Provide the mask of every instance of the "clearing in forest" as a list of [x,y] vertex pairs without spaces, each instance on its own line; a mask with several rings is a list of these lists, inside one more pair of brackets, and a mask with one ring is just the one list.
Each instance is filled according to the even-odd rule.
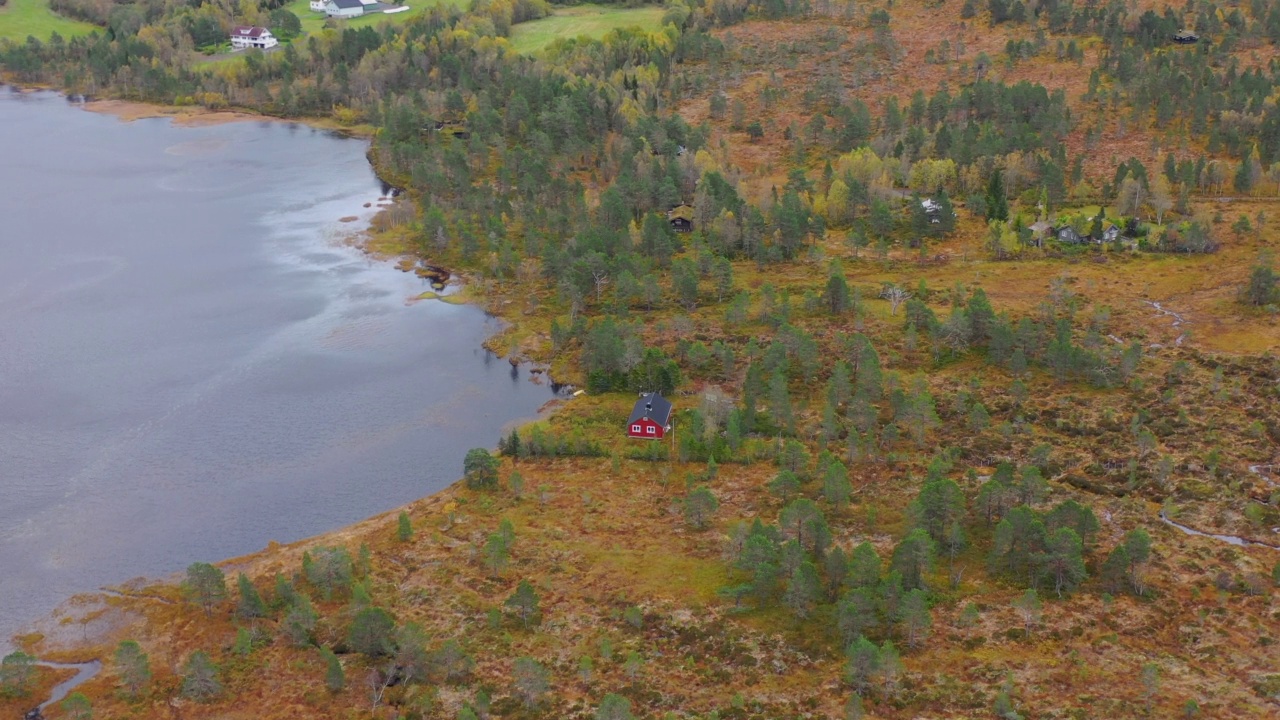
[[7,4],[0,8],[0,39],[8,39],[20,42],[25,40],[28,36],[33,36],[41,40],[47,40],[55,31],[65,38],[87,34],[98,28],[92,24],[69,19],[57,14],[50,9],[48,0],[9,0]]
[[553,15],[513,26],[510,38],[513,48],[519,53],[530,53],[541,49],[556,39],[584,36],[598,39],[611,30],[627,27],[640,27],[655,30],[665,12],[661,7],[623,8],[605,7],[593,5],[581,5],[576,7],[557,9]]

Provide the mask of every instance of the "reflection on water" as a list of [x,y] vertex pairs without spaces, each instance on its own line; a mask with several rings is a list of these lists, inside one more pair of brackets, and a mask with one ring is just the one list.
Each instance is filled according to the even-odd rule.
[[480,342],[498,326],[477,309],[433,302],[405,303],[424,288],[421,280],[365,258],[343,243],[374,211],[363,207],[390,192],[370,172],[361,142],[282,123],[244,123],[181,129],[159,119],[128,123],[78,110],[53,94],[0,93],[0,219],[0,595],[0,637],[72,594],[136,576],[174,573],[193,561],[220,559],[325,531],[436,491],[457,477],[467,448],[494,445],[504,424],[533,414],[551,392],[526,381],[505,362],[489,362]]

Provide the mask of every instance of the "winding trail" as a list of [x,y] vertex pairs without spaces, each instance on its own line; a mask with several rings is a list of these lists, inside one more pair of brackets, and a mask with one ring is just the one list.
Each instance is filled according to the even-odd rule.
[[[1155,309],[1159,315],[1165,316],[1173,318],[1172,327],[1178,328],[1190,323],[1183,315],[1177,312],[1164,308],[1160,302],[1145,300],[1141,300]],[[1174,346],[1181,346],[1186,335],[1184,331],[1178,335],[1174,342]]]

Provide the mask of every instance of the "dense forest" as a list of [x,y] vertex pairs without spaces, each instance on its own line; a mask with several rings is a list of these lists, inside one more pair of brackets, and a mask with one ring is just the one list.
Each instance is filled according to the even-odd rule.
[[[1271,259],[1271,196],[1280,193],[1280,3],[1006,2],[668,1],[659,25],[556,40],[535,54],[511,50],[511,29],[557,11],[543,0],[474,0],[464,9],[441,3],[400,24],[331,25],[309,34],[280,2],[53,0],[53,9],[102,28],[86,36],[0,41],[0,69],[16,83],[53,85],[73,94],[330,121],[372,134],[370,157],[382,178],[407,192],[375,221],[368,247],[460,273],[468,295],[514,323],[490,345],[587,391],[553,415],[468,454],[459,487],[334,538],[278,549],[225,569],[195,562],[181,587],[154,586],[135,593],[140,622],[94,637],[111,670],[63,703],[59,717],[145,716],[182,702],[183,717],[218,717],[253,697],[261,717],[601,718],[1000,717],[1267,717],[1280,701],[1274,657],[1280,490],[1273,467],[1280,430],[1274,321],[1280,290]],[[675,431],[670,442],[627,442],[618,432],[638,391],[676,400]],[[203,52],[236,24],[264,24],[288,41],[277,51],[210,60]],[[34,640],[5,661],[5,693],[29,692],[34,652],[81,654]],[[1256,542],[1237,545],[1181,534],[1171,521]],[[1169,295],[1195,306],[1196,325],[1164,307]],[[1202,35],[1192,46],[1171,43],[1185,26]],[[1168,291],[1185,270],[1201,290]]]

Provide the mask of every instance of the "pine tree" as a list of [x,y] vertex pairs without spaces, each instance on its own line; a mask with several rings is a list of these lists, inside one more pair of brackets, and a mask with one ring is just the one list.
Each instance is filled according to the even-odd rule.
[[854,548],[850,560],[850,566],[848,578],[848,585],[852,588],[876,588],[880,582],[881,561],[873,546],[865,541]]
[[770,412],[776,426],[783,432],[789,435],[795,435],[795,422],[787,380],[784,373],[776,372],[770,380],[769,391]]
[[64,717],[68,720],[92,720],[92,705],[87,696],[79,692],[73,692],[64,699],[59,705],[62,711]]
[[842,510],[847,506],[852,490],[849,480],[847,468],[841,462],[837,461],[829,465],[824,476],[823,489],[824,498],[837,510]]
[[527,580],[522,580],[513,593],[505,602],[505,606],[516,612],[520,618],[523,626],[527,628],[531,620],[535,620],[539,612],[539,598],[532,584]]
[[1003,222],[1007,221],[1009,216],[1008,205],[1004,186],[1003,171],[998,168],[992,172],[986,191],[986,201],[987,207],[986,218],[989,222],[993,220]]
[[849,287],[839,263],[833,261],[830,271],[825,293],[825,299],[827,308],[832,315],[839,315],[848,311],[851,305],[851,295]]
[[375,607],[365,607],[358,612],[353,619],[347,633],[347,645],[354,651],[373,659],[391,654],[394,648],[393,635],[395,628],[394,618],[385,610]]
[[931,570],[934,557],[934,544],[926,531],[919,528],[913,530],[895,547],[890,567],[901,574],[904,589],[925,589],[925,575]]
[[7,697],[25,697],[31,691],[36,672],[35,657],[21,651],[15,651],[5,656],[0,662],[0,698]]
[[686,522],[696,530],[702,530],[706,528],[712,515],[716,512],[719,506],[718,500],[712,491],[705,486],[700,486],[688,494],[684,501],[684,511]]
[[136,697],[146,688],[152,677],[148,655],[143,652],[139,644],[133,640],[124,640],[119,643],[114,654],[114,659],[124,691],[129,697]]
[[325,683],[328,690],[332,693],[336,693],[340,692],[345,688],[346,682],[345,672],[340,660],[332,651],[327,648],[320,648],[321,657],[325,663],[326,667]]
[[218,678],[218,671],[206,652],[202,650],[193,653],[183,668],[182,695],[197,702],[208,702],[217,697],[222,691],[222,685]]
[[864,636],[861,635],[848,646],[846,651],[845,680],[860,694],[864,693],[869,689],[871,680],[880,668],[880,650]]
[[522,657],[515,660],[513,668],[513,683],[519,696],[527,707],[534,707],[550,688],[550,672],[536,660],[530,657]]
[[959,520],[965,514],[965,502],[963,493],[958,485],[948,478],[939,477],[927,480],[923,485],[918,496],[909,509],[917,527],[922,528],[937,543],[944,543],[949,526]]
[[187,570],[186,578],[183,584],[184,594],[193,602],[201,606],[205,613],[206,617],[210,616],[213,608],[226,598],[226,583],[224,574],[220,569],[208,563],[197,562],[190,565]]
[[397,526],[397,539],[401,542],[407,542],[411,540],[413,536],[413,531],[410,518],[407,512],[401,511],[398,517]]
[[811,614],[816,604],[819,593],[819,582],[816,568],[812,563],[806,560],[797,567],[790,577],[783,601],[799,618],[806,618]]
[[614,694],[607,694],[602,700],[595,714],[595,720],[634,720],[631,708],[631,701],[624,697]]
[[903,625],[907,645],[912,648],[919,647],[927,637],[932,626],[932,618],[929,608],[926,593],[919,588],[908,591],[903,599],[900,610],[900,619]]
[[261,596],[252,582],[244,573],[239,573],[237,580],[239,599],[236,612],[238,617],[245,620],[249,620],[266,616],[266,606]]
[[1055,590],[1060,598],[1064,591],[1071,592],[1086,578],[1086,570],[1082,554],[1083,544],[1077,532],[1069,527],[1061,527],[1047,535],[1045,551],[1037,558],[1045,574],[1053,581]]
[[844,595],[836,605],[836,621],[837,627],[846,645],[852,642],[859,636],[875,630],[880,624],[878,601],[874,589],[862,587],[851,590]]

